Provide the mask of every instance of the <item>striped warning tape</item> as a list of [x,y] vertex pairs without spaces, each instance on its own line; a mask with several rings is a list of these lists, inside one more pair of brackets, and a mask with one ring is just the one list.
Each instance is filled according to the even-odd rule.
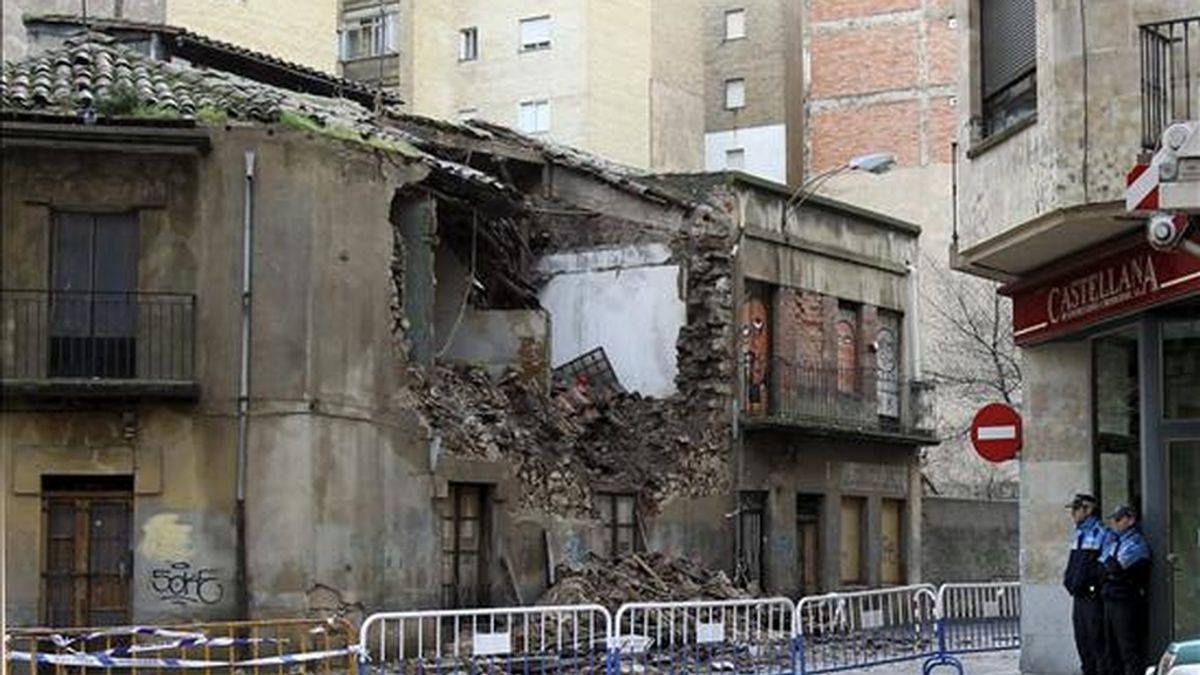
[[155,668],[178,669],[213,668],[229,668],[296,664],[356,654],[359,650],[356,645],[340,649],[270,656],[238,661],[164,658],[144,658],[113,656],[103,653],[94,654],[76,653],[53,654],[18,651],[9,651],[8,658],[13,661],[56,665],[107,668]]

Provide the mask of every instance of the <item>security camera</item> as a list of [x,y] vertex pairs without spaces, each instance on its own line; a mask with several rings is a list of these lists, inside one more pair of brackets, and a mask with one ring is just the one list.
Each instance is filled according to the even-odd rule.
[[1164,251],[1173,249],[1180,243],[1187,229],[1186,222],[1178,222],[1174,216],[1164,213],[1157,213],[1150,218],[1147,224],[1147,237],[1150,244],[1153,248]]

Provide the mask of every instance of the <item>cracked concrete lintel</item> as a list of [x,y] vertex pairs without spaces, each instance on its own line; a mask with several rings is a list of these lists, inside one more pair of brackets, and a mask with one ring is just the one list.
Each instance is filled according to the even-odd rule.
[[652,243],[554,254],[543,257],[536,265],[536,272],[550,277],[568,274],[578,274],[662,266],[672,264],[672,252],[667,244]]

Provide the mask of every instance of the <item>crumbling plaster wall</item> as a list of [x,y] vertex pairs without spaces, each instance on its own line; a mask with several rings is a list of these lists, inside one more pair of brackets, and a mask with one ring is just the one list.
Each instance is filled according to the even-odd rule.
[[[233,465],[235,447],[232,416],[218,414],[221,385],[233,382],[221,372],[236,370],[236,357],[224,347],[236,341],[211,323],[213,300],[201,291],[197,306],[196,374],[203,396],[197,405],[103,400],[84,409],[9,399],[0,420],[0,487],[8,515],[5,529],[9,595],[5,600],[11,622],[28,625],[40,622],[44,600],[41,561],[46,525],[42,516],[42,481],[45,476],[128,476],[133,478],[130,585],[133,620],[149,622],[223,618],[234,611]],[[184,157],[6,148],[3,155],[3,233],[0,237],[0,288],[42,290],[49,285],[53,214],[55,210],[136,212],[141,242],[137,274],[139,291],[198,293],[212,233],[198,213],[200,160]],[[154,575],[180,572],[195,574],[204,569],[212,579],[203,597],[185,608],[176,604]],[[1,362],[11,367],[18,353],[14,337],[19,315],[5,310],[6,321],[0,336]]]
[[[252,612],[264,616],[293,614],[306,608],[309,591],[319,584],[342,591],[343,600],[373,607],[426,605],[436,598],[438,547],[434,538],[410,536],[413,531],[437,532],[430,480],[413,479],[429,472],[428,440],[421,420],[402,398],[402,354],[393,331],[391,274],[393,249],[392,202],[396,190],[423,177],[426,169],[386,159],[364,146],[293,131],[236,129],[215,133],[202,184],[202,220],[213,224],[199,285],[213,310],[206,322],[213,342],[236,343],[243,152],[256,152],[254,257],[255,265],[251,422],[247,510],[248,557]],[[229,378],[213,392],[218,414],[230,414],[235,381]],[[231,378],[237,370],[233,349],[213,368]]]
[[649,244],[612,249],[591,250],[545,256],[539,261],[537,272],[548,279],[538,295],[552,318],[551,363],[557,367],[597,347],[603,347],[624,389],[652,396],[668,396],[675,392],[676,366],[676,345],[680,328],[684,325],[686,310],[680,287],[681,266],[671,263],[671,251],[665,244]]

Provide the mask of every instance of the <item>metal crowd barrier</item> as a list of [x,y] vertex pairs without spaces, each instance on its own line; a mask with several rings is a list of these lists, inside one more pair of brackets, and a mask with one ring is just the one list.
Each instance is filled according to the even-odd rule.
[[122,671],[158,674],[181,670],[201,671],[206,675],[286,675],[303,663],[306,672],[327,675],[353,673],[357,663],[355,630],[346,620],[295,619],[236,622],[201,623],[169,627],[137,626],[86,628],[13,628],[6,635],[9,671],[15,675],[83,675],[87,673]]
[[791,675],[794,671],[794,603],[786,598],[767,599],[626,604],[618,610],[615,620],[615,635],[611,643],[614,654],[610,675],[626,673],[711,673],[718,671],[764,675]]
[[796,623],[797,629],[798,673],[820,673],[842,671],[923,658],[934,655],[938,650],[935,613],[936,591],[932,585],[915,585],[868,591],[836,593],[803,598],[798,605]]
[[376,673],[412,675],[448,675],[452,673],[519,673],[523,675],[595,675],[609,671],[609,639],[612,634],[612,615],[600,605],[574,605],[568,606],[398,612],[373,614],[364,621],[359,634],[360,669]]

